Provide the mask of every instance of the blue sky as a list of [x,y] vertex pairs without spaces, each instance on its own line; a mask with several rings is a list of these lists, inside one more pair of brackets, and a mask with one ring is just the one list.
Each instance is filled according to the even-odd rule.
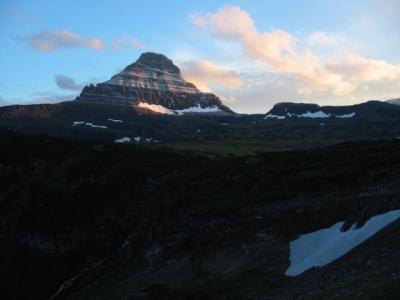
[[400,0],[354,0],[298,1],[294,0],[268,1],[145,1],[45,1],[2,0],[0,4],[0,105],[19,103],[53,102],[75,97],[84,84],[104,81],[133,61],[144,51],[152,51],[166,54],[181,67],[185,76],[204,90],[214,91],[227,104],[240,112],[264,112],[277,101],[302,101],[343,105],[367,100],[400,97],[400,24],[398,16],[400,9]]

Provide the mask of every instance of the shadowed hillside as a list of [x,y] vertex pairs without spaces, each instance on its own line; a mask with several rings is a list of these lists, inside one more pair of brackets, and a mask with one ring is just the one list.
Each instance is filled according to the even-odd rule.
[[[136,299],[140,294],[143,299],[211,299],[220,294],[226,299],[255,299],[263,294],[275,299],[301,292],[310,296],[321,291],[314,281],[321,276],[320,286],[336,278],[330,289],[345,285],[362,290],[361,296],[379,292],[364,283],[363,278],[372,272],[383,279],[378,284],[394,284],[385,280],[386,274],[399,273],[393,263],[400,259],[391,246],[386,249],[391,254],[368,269],[360,269],[354,259],[343,260],[344,267],[332,267],[331,277],[312,271],[293,279],[283,275],[289,263],[289,242],[300,234],[329,226],[343,219],[350,224],[388,210],[398,208],[400,145],[398,141],[348,143],[320,150],[281,152],[251,156],[211,158],[173,151],[158,147],[118,145],[71,141],[46,137],[31,137],[3,131],[0,136],[1,216],[1,240],[3,250],[1,295],[10,300],[16,293],[20,299],[41,299],[54,293],[63,281],[73,277],[58,296],[67,295],[67,299]],[[364,262],[382,254],[377,251],[360,255],[357,259]],[[347,298],[352,289],[336,289]]]

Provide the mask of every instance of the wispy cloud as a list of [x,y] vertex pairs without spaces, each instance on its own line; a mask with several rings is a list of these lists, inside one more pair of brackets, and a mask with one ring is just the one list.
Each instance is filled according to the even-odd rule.
[[79,91],[83,89],[84,84],[80,84],[76,83],[75,79],[72,78],[68,76],[59,74],[61,75],[55,75],[54,78],[55,82],[60,89],[72,91]]
[[31,33],[23,36],[18,37],[18,40],[25,42],[34,49],[39,51],[48,52],[57,50],[65,48],[80,48],[84,47],[89,48],[95,51],[98,51],[104,48],[105,46],[102,40],[98,38],[84,38],[75,33],[65,30],[55,30],[51,31],[45,30],[35,33]]

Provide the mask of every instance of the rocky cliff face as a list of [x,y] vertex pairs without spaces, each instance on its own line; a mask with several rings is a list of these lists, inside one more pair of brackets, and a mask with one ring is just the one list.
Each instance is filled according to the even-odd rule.
[[107,81],[94,86],[95,85],[86,86],[77,100],[132,106],[144,102],[150,104],[160,105],[171,110],[181,110],[199,106],[202,108],[217,107],[221,112],[232,113],[230,109],[222,104],[218,97],[210,93],[203,93],[196,88],[195,85],[184,80],[178,67],[174,65],[172,61],[165,56],[160,54],[150,53],[143,53],[136,62],[130,65]]

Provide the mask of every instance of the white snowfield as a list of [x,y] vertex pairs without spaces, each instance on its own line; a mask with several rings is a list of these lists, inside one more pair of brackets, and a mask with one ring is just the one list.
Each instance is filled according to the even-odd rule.
[[296,276],[313,267],[321,267],[341,257],[388,225],[400,218],[400,210],[395,210],[375,216],[371,218],[360,228],[356,228],[356,223],[347,231],[341,230],[345,222],[337,223],[329,228],[322,229],[311,233],[301,235],[298,239],[290,242],[290,265],[285,274],[288,276]]
[[284,115],[267,114],[264,118],[265,119],[274,119],[281,120],[286,119],[286,117],[310,118],[319,118],[317,119],[324,118],[328,118],[332,116],[337,118],[341,118],[343,119],[348,118],[352,118],[357,114],[354,112],[342,115],[334,115],[320,111],[313,112],[307,111],[306,113],[300,114],[296,114],[288,113],[288,112]]
[[84,121],[74,121],[72,125],[72,126],[76,127],[75,126],[81,125],[88,126],[94,128],[98,128],[105,129],[108,127],[106,126],[100,125],[96,125],[92,123]]
[[197,106],[190,107],[185,109],[177,110],[172,110],[165,107],[161,105],[145,103],[146,102],[139,102],[138,107],[145,109],[151,110],[151,111],[162,114],[175,115],[182,115],[186,113],[205,113],[220,112],[221,110],[216,106],[205,107],[205,108],[201,107],[199,103]]
[[117,143],[129,143],[131,142],[131,138],[129,137],[122,137],[124,138],[117,139],[113,142]]

